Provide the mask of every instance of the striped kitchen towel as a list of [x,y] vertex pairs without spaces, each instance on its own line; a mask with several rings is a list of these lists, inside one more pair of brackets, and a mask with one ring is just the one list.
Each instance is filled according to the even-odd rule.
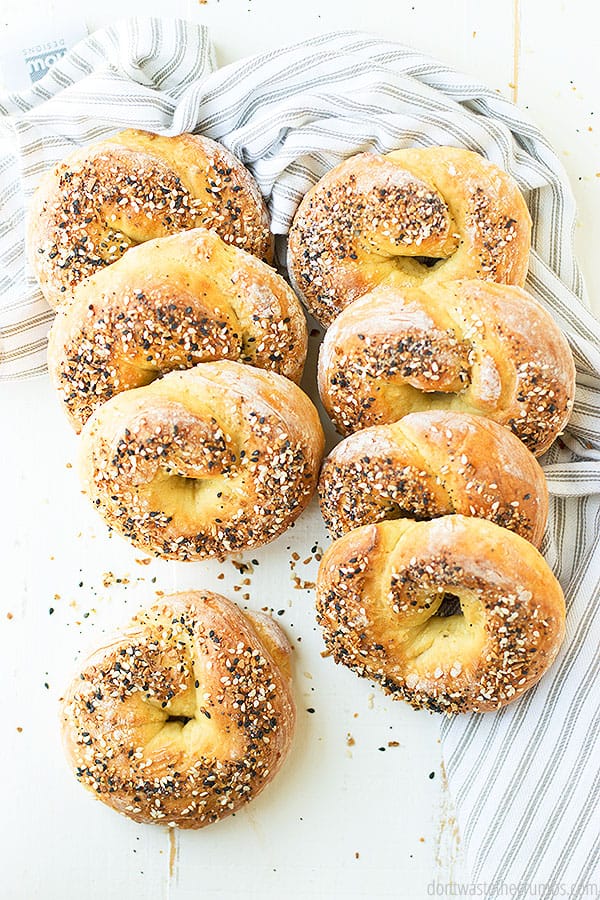
[[578,390],[569,430],[543,459],[551,493],[551,516],[544,552],[566,591],[568,606],[567,639],[556,665],[535,689],[499,713],[442,720],[443,752],[474,882],[547,885],[544,898],[559,884],[581,888],[598,877],[598,836],[594,815],[600,769],[597,747],[600,687],[597,668],[597,640],[600,609],[600,327],[586,308],[582,278],[573,254],[574,202],[561,162],[528,116],[494,91],[410,48],[360,33],[336,32],[246,59],[216,71],[205,29],[179,20],[136,19],[94,34],[57,62],[44,79],[22,93],[0,96],[0,377],[13,380],[43,371],[46,336],[51,316],[26,267],[24,252],[24,207],[42,171],[75,147],[130,125],[171,134],[194,130],[224,143],[252,170],[270,206],[275,233],[284,237],[301,196],[321,175],[348,155],[367,150],[383,152],[401,147],[446,144],[475,149],[512,174],[526,195],[534,221],[533,248],[528,286],[568,335],[577,364]]

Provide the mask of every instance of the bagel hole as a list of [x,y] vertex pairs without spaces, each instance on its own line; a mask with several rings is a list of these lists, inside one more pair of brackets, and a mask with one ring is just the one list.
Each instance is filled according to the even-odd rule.
[[385,520],[409,519],[416,522],[426,521],[430,521],[431,517],[427,516],[421,516],[417,515],[411,510],[403,507],[396,503],[391,502],[383,507]]
[[449,592],[445,592],[442,601],[434,616],[444,618],[457,615],[463,615],[460,599],[458,596]]
[[166,720],[166,724],[173,722],[178,722],[182,724],[182,725],[186,725],[193,717],[184,716],[182,715],[178,716],[174,715],[169,715]]
[[424,256],[416,256],[412,258],[422,266],[426,268],[431,268],[441,261],[441,258],[428,257]]

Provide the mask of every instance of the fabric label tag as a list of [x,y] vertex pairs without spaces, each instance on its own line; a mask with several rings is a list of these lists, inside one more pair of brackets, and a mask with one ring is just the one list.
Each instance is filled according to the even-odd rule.
[[3,36],[0,58],[0,84],[4,89],[12,91],[22,89],[41,80],[55,62],[63,56],[75,44],[88,34],[84,20],[71,15],[66,20],[45,21],[42,25],[31,23],[18,32],[10,28]]

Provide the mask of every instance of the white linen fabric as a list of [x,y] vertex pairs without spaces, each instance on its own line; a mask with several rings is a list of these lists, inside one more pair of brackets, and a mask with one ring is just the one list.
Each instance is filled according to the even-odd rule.
[[557,663],[537,687],[502,712],[441,719],[444,758],[474,882],[493,884],[545,885],[535,896],[550,897],[558,884],[580,892],[598,876],[598,830],[593,816],[600,775],[597,741],[600,712],[597,650],[600,609],[600,327],[586,308],[582,278],[573,254],[574,202],[561,162],[527,114],[489,88],[412,49],[364,33],[335,32],[249,58],[215,71],[209,38],[203,27],[175,19],[134,19],[91,35],[56,63],[44,79],[25,91],[0,97],[0,378],[17,379],[44,371],[46,335],[52,316],[26,267],[24,247],[24,209],[41,173],[75,147],[132,126],[168,134],[195,131],[222,142],[252,170],[270,207],[274,233],[285,236],[300,198],[329,168],[358,151],[441,144],[467,147],[486,156],[514,176],[527,198],[534,222],[532,259],[527,285],[567,334],[577,363],[578,385],[572,423],[543,459],[551,493],[550,523],[543,550],[563,586],[568,603],[567,638]]

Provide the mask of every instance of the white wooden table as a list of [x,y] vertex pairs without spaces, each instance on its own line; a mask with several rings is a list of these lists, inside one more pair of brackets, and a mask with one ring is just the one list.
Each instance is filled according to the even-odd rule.
[[[140,565],[141,555],[116,536],[112,538],[81,496],[72,466],[76,445],[45,377],[30,382],[1,386],[4,461],[3,512],[4,583],[0,629],[3,700],[2,732],[3,866],[0,895],[7,900],[108,900],[113,897],[173,900],[212,898],[392,897],[419,900],[432,894],[431,882],[468,881],[441,763],[437,718],[390,701],[370,685],[319,656],[322,646],[313,616],[314,544],[325,546],[326,536],[315,505],[276,543],[243,558],[259,560],[253,571],[240,573],[233,563],[174,564],[157,561]],[[235,817],[197,833],[174,833],[163,827],[140,827],[96,802],[76,784],[62,761],[56,704],[80,654],[157,593],[187,587],[213,588],[251,606],[272,608],[295,645],[295,676],[299,724],[294,750],[282,773],[257,801]],[[174,13],[209,25],[221,65],[251,52],[339,27],[365,29],[414,45],[487,82],[528,109],[554,143],[570,175],[580,211],[576,242],[595,311],[600,313],[600,276],[595,268],[594,216],[600,213],[600,110],[597,97],[599,38],[584,0],[562,3],[539,0],[456,0],[452,4],[423,0],[307,0],[295,5],[269,0],[170,0],[103,0],[102,4],[82,0],[79,6],[90,29],[101,26],[122,15]],[[34,21],[61,20],[71,14],[73,0],[4,0],[0,18],[4,48]]]

